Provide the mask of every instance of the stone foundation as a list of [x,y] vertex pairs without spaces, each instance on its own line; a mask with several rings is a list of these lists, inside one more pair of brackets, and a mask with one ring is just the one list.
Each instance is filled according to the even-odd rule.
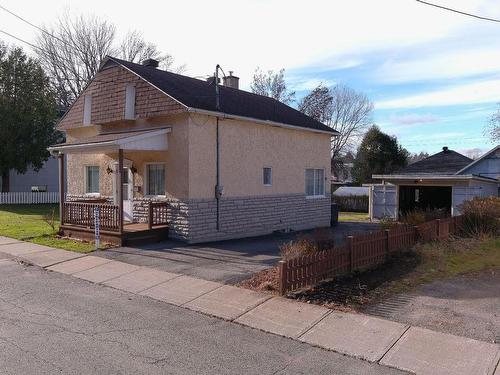
[[[330,197],[318,198],[307,198],[302,194],[289,194],[285,195],[254,196],[248,197],[223,197],[221,201],[220,218],[220,231],[216,230],[216,199],[208,199],[178,200],[174,199],[153,199],[157,201],[165,201],[170,204],[167,216],[170,225],[169,230],[169,237],[191,243],[195,243],[248,237],[269,234],[276,231],[295,231],[330,226],[331,204]],[[135,198],[133,205],[133,212],[134,222],[148,222],[148,205],[152,198]]]

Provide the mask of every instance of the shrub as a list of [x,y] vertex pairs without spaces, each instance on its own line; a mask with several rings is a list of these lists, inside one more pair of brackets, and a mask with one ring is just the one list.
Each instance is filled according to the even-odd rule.
[[408,212],[401,218],[401,222],[402,222],[407,225],[414,226],[421,224],[427,221],[425,213],[423,210],[414,210],[409,212]]
[[299,257],[314,254],[317,250],[315,244],[306,237],[302,237],[294,241],[290,241],[281,245],[280,248],[280,253],[283,260],[288,260]]
[[461,212],[463,216],[463,229],[465,234],[475,237],[479,237],[483,235],[498,235],[500,232],[500,198],[496,197],[491,197],[481,198],[477,197],[465,202],[459,206]]
[[391,229],[399,224],[398,223],[395,219],[394,219],[388,216],[385,216],[380,219],[380,227],[382,230]]

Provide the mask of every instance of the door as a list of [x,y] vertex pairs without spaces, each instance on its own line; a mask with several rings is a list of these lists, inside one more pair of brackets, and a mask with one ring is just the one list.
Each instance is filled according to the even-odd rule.
[[384,218],[390,218],[397,219],[397,196],[396,185],[391,185],[385,184],[383,185],[373,185],[370,194],[370,215],[372,219],[375,218],[379,219]]
[[128,221],[129,222],[133,221],[133,174],[129,167],[125,167],[122,172],[123,194],[123,217],[124,221]]

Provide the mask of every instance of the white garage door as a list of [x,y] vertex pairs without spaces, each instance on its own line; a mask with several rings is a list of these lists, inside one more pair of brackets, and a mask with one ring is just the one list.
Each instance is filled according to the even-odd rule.
[[395,185],[390,185],[387,184],[383,185],[371,185],[370,202],[370,213],[372,219],[380,219],[386,217],[397,219],[397,189]]

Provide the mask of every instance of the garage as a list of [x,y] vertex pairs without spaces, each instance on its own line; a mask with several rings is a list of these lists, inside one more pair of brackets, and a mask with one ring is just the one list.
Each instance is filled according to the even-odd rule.
[[417,186],[399,185],[399,212],[404,215],[409,212],[420,210],[428,211],[433,210],[442,210],[448,214],[451,214],[452,206],[452,186]]

